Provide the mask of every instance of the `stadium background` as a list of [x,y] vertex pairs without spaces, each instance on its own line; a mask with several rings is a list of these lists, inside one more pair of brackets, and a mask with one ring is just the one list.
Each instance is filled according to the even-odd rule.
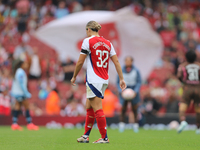
[[[30,1],[22,0],[2,0],[0,4],[0,46],[0,91],[6,91],[8,96],[0,96],[0,125],[10,125],[12,109],[14,101],[9,95],[9,91],[12,83],[12,68],[14,60],[19,58],[27,61],[31,67],[33,61],[32,56],[37,57],[41,61],[36,61],[36,70],[41,67],[41,78],[34,79],[30,72],[28,73],[30,78],[29,83],[29,89],[32,95],[30,110],[33,117],[33,121],[38,125],[46,125],[51,127],[62,125],[67,127],[73,125],[84,122],[85,111],[84,107],[85,101],[85,73],[83,69],[78,78],[79,83],[77,87],[71,87],[69,82],[76,62],[69,57],[66,58],[66,61],[60,61],[55,50],[37,39],[34,35],[37,29],[54,20],[62,18],[79,11],[92,10],[107,10],[114,11],[129,5],[134,6],[133,11],[138,15],[143,16],[149,20],[153,30],[159,34],[163,42],[164,47],[162,51],[162,55],[157,61],[148,77],[144,80],[140,91],[142,100],[139,111],[140,124],[168,124],[174,120],[178,120],[178,105],[182,92],[181,85],[176,78],[176,74],[178,65],[185,60],[184,55],[187,50],[194,50],[198,55],[198,59],[200,59],[200,4],[198,0],[142,0],[135,1],[129,0],[70,0],[63,1],[55,0],[34,0]],[[105,100],[103,100],[104,111],[108,119],[108,124],[118,123],[118,116],[121,107],[118,100],[118,92],[115,84],[111,84],[106,92]],[[194,112],[193,104],[191,105],[187,112],[189,118],[188,122],[194,124],[195,120],[193,116]],[[15,56],[16,48],[20,49],[22,43],[29,45],[25,53]],[[19,124],[25,124],[25,119],[20,117]]]

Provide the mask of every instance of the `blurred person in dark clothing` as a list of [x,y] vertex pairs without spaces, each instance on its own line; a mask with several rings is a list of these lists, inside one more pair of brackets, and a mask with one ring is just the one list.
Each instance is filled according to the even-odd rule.
[[27,24],[29,17],[28,10],[29,12],[29,1],[27,0],[19,0],[16,4],[17,9],[18,13],[17,22],[17,26],[18,30],[21,35],[27,30]]
[[197,45],[197,41],[193,38],[193,34],[191,33],[189,33],[189,35],[188,39],[184,44],[187,49],[187,51],[195,51]]
[[174,58],[172,58],[172,62],[174,66],[174,70],[175,68],[174,72],[175,76],[177,74],[178,68],[181,63],[184,62],[185,58],[183,53],[176,51],[178,52],[174,52]]
[[171,92],[168,103],[167,102],[166,109],[166,113],[178,113],[179,108],[178,103],[179,105],[179,102],[174,92]]
[[64,72],[64,81],[69,82],[70,82],[70,81],[73,76],[73,72],[75,68],[75,65],[73,61],[68,57],[65,63],[62,63],[62,65]]
[[188,123],[186,121],[186,117],[185,113],[188,107],[191,103],[192,100],[194,103],[196,115],[196,123],[197,127],[196,134],[200,134],[200,63],[196,61],[197,56],[195,52],[192,50],[190,51],[188,51],[185,56],[187,61],[183,63],[179,66],[177,76],[179,80],[183,83],[183,95],[180,104],[179,109],[179,113],[180,125],[177,131],[179,133],[181,133],[186,126],[187,128]]
[[176,32],[177,38],[179,41],[180,37],[179,37],[181,30],[181,20],[179,16],[179,13],[178,12],[174,12],[173,22]]
[[143,104],[143,114],[152,115],[156,115],[156,114],[159,110],[161,108],[162,104],[157,101],[156,99],[151,96],[150,91],[151,90],[147,90],[147,92],[144,97]]
[[27,23],[29,18],[28,14],[19,14],[17,18],[17,28],[20,34],[22,35],[27,29]]
[[154,26],[156,29],[158,33],[159,33],[164,30],[168,29],[169,25],[169,22],[162,16],[161,15],[160,19],[155,22]]

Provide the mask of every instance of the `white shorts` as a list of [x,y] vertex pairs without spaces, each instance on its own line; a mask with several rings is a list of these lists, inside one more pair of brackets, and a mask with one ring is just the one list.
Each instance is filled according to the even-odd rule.
[[103,99],[104,97],[104,93],[106,89],[108,86],[108,84],[94,83],[90,84],[86,82],[86,88],[87,94],[87,98],[93,98],[97,96],[98,97]]

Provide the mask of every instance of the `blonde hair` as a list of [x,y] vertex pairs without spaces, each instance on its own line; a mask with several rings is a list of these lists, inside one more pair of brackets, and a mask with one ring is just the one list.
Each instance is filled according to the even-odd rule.
[[89,21],[86,26],[86,28],[89,28],[93,31],[97,32],[101,29],[101,25],[95,21]]

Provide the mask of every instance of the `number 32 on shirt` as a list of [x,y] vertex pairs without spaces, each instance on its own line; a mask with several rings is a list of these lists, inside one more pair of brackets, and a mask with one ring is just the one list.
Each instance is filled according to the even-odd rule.
[[109,52],[105,50],[101,51],[102,50],[96,50],[96,55],[98,56],[98,60],[99,60],[97,63],[97,67],[100,67],[107,68],[108,64],[107,59],[108,61],[109,56]]

